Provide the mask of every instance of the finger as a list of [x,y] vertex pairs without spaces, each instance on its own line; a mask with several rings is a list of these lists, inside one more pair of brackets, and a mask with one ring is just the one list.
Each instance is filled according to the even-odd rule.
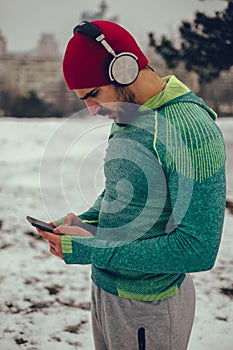
[[54,231],[55,233],[60,235],[63,234],[69,235],[82,236],[92,236],[92,234],[88,231],[78,226],[74,226],[62,225],[54,229]]
[[42,235],[42,233],[45,231],[40,230],[42,229],[36,228],[37,232]]
[[47,232],[45,231],[41,231],[41,234],[44,239],[48,241],[50,242],[48,243],[56,244],[60,244],[58,243],[62,240],[61,239],[60,235],[55,235],[57,234]]
[[50,241],[49,243],[51,247],[56,248],[56,243]]
[[64,224],[65,225],[61,225],[54,229],[54,232],[57,234],[61,235],[63,234],[72,235],[76,233],[78,229],[79,228],[75,226],[71,226]]
[[38,232],[41,234],[44,239],[49,241],[52,237],[53,234],[46,231],[40,230]]
[[37,231],[44,239],[49,240],[47,239],[51,236],[49,235],[54,235],[55,237],[55,234],[54,233],[50,233],[46,231],[44,231],[38,228],[36,228]]
[[63,221],[63,224],[66,225],[72,225],[72,223],[74,215],[73,213],[68,213],[70,214],[67,214]]
[[61,248],[60,250],[59,246],[50,244],[50,252],[54,254],[56,254],[56,255],[61,253]]
[[50,247],[50,253],[51,253],[55,255],[55,246],[54,248],[51,244]]
[[77,216],[74,213],[70,213],[64,218],[63,223],[68,225],[71,226],[80,226],[82,224],[82,220]]
[[51,245],[50,246],[50,253],[62,259],[64,259],[62,252],[62,250],[60,249],[57,248],[59,247],[55,247]]
[[50,222],[51,225],[55,227],[57,227],[58,226],[56,222],[57,221],[54,221]]

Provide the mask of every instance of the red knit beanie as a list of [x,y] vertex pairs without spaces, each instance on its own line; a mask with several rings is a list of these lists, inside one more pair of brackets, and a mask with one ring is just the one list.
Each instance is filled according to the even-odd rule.
[[[111,82],[108,76],[108,64],[113,57],[101,44],[81,33],[76,33],[70,40],[66,49],[63,62],[63,71],[66,82],[70,90],[77,89],[97,87],[110,84]],[[102,20],[96,20],[91,22],[93,23],[102,31],[105,36],[107,41],[116,53],[125,52],[129,52],[137,56],[139,68],[141,70],[148,64],[148,60],[139,47],[135,40],[129,32],[116,23]]]

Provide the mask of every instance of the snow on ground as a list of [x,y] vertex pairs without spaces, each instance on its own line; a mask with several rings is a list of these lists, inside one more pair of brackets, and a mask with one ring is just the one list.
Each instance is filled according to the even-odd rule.
[[[90,266],[67,266],[60,260],[50,254],[47,245],[26,222],[25,217],[29,215],[45,220],[59,217],[69,211],[80,212],[90,205],[102,188],[102,158],[104,153],[106,137],[110,124],[99,120],[83,119],[66,121],[57,119],[37,120],[0,118],[0,163],[1,167],[0,180],[0,280],[1,284],[0,295],[0,350],[26,349],[31,350],[67,350],[72,349],[93,350],[90,322]],[[197,295],[196,316],[190,342],[189,350],[231,350],[233,341],[233,257],[232,250],[233,214],[226,208],[226,214],[223,238],[215,268],[211,271],[193,274]],[[227,147],[227,181],[228,197],[233,199],[233,118],[228,118],[217,121],[223,131]],[[94,178],[95,188],[89,186]]]

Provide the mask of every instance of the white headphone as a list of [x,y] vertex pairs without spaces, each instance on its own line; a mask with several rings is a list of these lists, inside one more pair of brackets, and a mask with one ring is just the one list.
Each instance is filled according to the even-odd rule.
[[135,81],[139,73],[138,58],[133,54],[129,52],[123,52],[116,54],[115,52],[105,39],[105,35],[101,31],[96,25],[92,23],[87,21],[83,21],[82,23],[76,26],[73,30],[73,34],[80,33],[85,35],[103,45],[106,50],[114,57],[109,64],[108,69],[108,73],[110,81],[114,82],[120,85],[129,85]]

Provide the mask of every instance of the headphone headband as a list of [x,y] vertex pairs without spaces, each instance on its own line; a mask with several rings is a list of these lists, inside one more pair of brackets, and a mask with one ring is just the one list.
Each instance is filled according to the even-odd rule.
[[92,23],[87,21],[83,21],[73,29],[73,33],[74,35],[77,33],[81,33],[86,35],[94,40],[100,41],[96,39],[98,38],[98,37],[103,35],[105,37],[104,35],[98,27]]

